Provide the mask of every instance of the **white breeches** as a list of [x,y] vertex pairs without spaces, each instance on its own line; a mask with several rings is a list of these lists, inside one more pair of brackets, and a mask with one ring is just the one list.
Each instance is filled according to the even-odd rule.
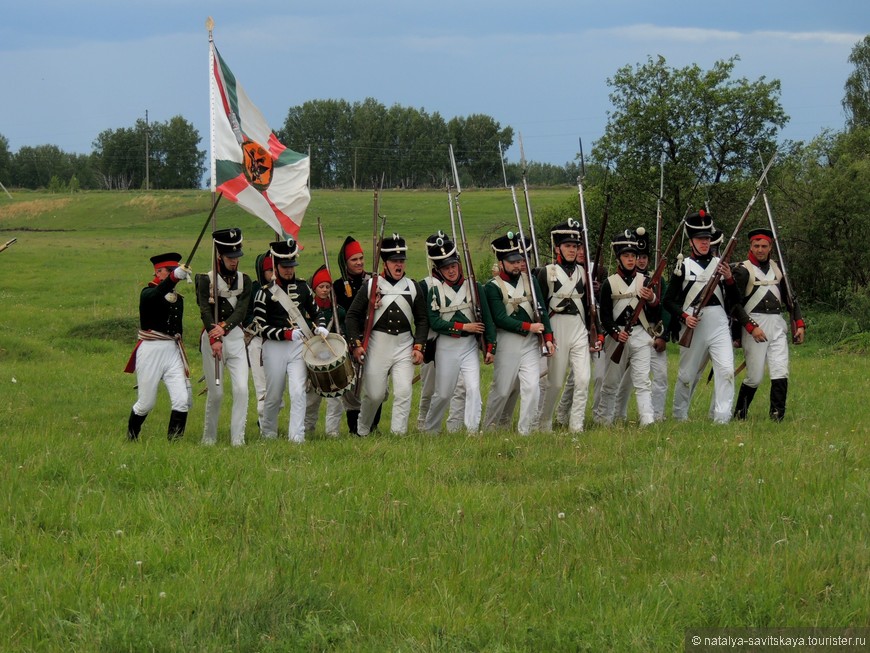
[[616,415],[616,405],[623,377],[628,375],[635,390],[638,409],[639,422],[641,426],[650,425],[654,420],[652,401],[652,384],[650,378],[650,363],[653,339],[643,328],[634,328],[625,346],[619,363],[615,363],[611,357],[619,342],[608,336],[605,345],[605,354],[608,360],[601,392],[601,405],[599,423],[607,425],[612,424]]
[[548,367],[548,385],[543,401],[540,417],[540,428],[544,431],[551,431],[554,414],[557,403],[562,395],[567,371],[571,370],[573,378],[572,394],[570,408],[566,413],[568,429],[577,433],[583,430],[588,397],[590,374],[590,356],[587,330],[580,316],[555,314],[550,318],[555,343],[557,348],[555,354],[547,359]]
[[[452,410],[454,398],[460,383],[464,389],[465,395],[463,424],[470,434],[478,431],[481,417],[482,405],[480,382],[480,360],[476,338],[472,337],[453,338],[440,336],[435,356],[435,388],[424,427],[425,431],[434,432],[440,431],[443,417],[450,404]],[[448,421],[448,430],[452,426]]]
[[[708,306],[701,311],[701,319],[695,330],[691,347],[680,347],[680,357],[678,377],[674,390],[672,412],[674,419],[685,421],[688,417],[689,405],[699,371],[704,364],[708,356],[712,362],[714,374],[713,419],[715,423],[726,423],[730,421],[734,396],[734,373],[733,350],[728,319],[723,308],[719,306]],[[681,334],[685,332],[686,326],[682,325]]]
[[221,367],[221,384],[217,386],[215,376],[215,364],[207,332],[203,331],[201,335],[200,348],[203,359],[203,370],[208,389],[204,421],[203,444],[214,444],[217,439],[217,429],[224,393],[224,388],[227,382],[231,383],[232,389],[231,443],[236,447],[245,443],[245,429],[248,406],[248,361],[242,328],[236,327],[223,336],[223,349]]
[[257,402],[257,410],[258,420],[262,421],[263,415],[263,407],[265,395],[266,381],[262,358],[262,352],[263,340],[261,336],[253,336],[247,346],[249,365]]
[[136,351],[136,371],[138,390],[137,400],[133,407],[133,412],[140,416],[148,415],[155,405],[159,383],[163,381],[169,394],[172,411],[188,412],[192,404],[192,395],[190,382],[185,373],[180,351],[175,341],[154,340],[141,342]]
[[277,434],[277,422],[282,403],[284,389],[289,388],[290,410],[288,437],[293,442],[303,442],[306,402],[307,369],[302,356],[303,342],[265,340],[263,344],[263,359],[266,382],[266,388],[264,404],[264,415],[261,421],[261,431],[264,438],[274,438]]
[[757,388],[762,381],[765,365],[767,365],[771,379],[778,379],[789,378],[789,355],[788,344],[790,335],[788,326],[782,316],[778,314],[766,314],[754,313],[750,316],[757,322],[764,332],[767,338],[767,342],[756,342],[750,334],[744,329],[742,335],[742,343],[746,365],[746,376],[743,383],[748,386]]
[[341,419],[344,409],[344,403],[342,397],[332,397],[324,398],[313,390],[308,390],[306,400],[305,433],[314,433],[319,416],[321,402],[325,400],[326,404],[325,427],[326,434],[331,437],[338,437]]
[[388,382],[392,376],[393,400],[391,418],[391,432],[403,436],[407,431],[413,392],[414,365],[412,357],[413,345],[413,338],[410,332],[394,335],[373,331],[370,336],[369,345],[365,360],[360,413],[358,424],[359,435],[364,436],[369,434],[373,420],[378,408],[387,396]]
[[520,392],[520,412],[517,430],[522,435],[527,435],[531,432],[539,405],[540,385],[541,355],[538,338],[532,335],[525,336],[498,329],[498,349],[495,358],[492,383],[490,388],[483,425],[485,430],[497,427],[514,384],[519,378]]

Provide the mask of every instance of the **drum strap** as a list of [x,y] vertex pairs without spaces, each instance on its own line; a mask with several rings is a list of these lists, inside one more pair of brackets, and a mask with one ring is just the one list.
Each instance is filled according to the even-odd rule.
[[278,302],[284,309],[296,327],[301,330],[306,338],[311,338],[313,334],[306,321],[299,310],[297,305],[289,296],[284,289],[276,284],[272,284],[269,288],[274,300]]

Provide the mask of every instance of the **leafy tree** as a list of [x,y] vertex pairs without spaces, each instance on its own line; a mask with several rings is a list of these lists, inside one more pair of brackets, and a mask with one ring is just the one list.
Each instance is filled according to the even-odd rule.
[[310,147],[311,185],[315,187],[330,188],[351,185],[353,177],[353,165],[351,141],[352,106],[346,100],[314,100],[290,109],[283,128],[277,135],[282,142],[293,150],[306,154]]
[[197,148],[202,139],[193,125],[179,115],[172,118],[167,123],[154,123],[150,143],[151,162],[150,177],[152,188],[199,188],[205,169],[206,152]]
[[0,133],[0,183],[4,184],[4,186],[11,184],[11,174],[12,154],[9,149],[9,143],[7,138]]
[[352,166],[351,187],[373,187],[380,179],[387,169],[390,158],[390,137],[386,106],[372,98],[368,98],[362,102],[355,103],[352,108],[351,129]]
[[482,114],[474,114],[465,118],[457,117],[450,120],[447,125],[448,135],[454,147],[457,164],[461,169],[461,174],[469,179],[463,179],[463,184],[478,186],[503,186],[503,178],[499,146],[500,142],[503,150],[509,149],[513,142],[513,130],[510,126],[502,129],[499,123],[489,116]]
[[105,130],[99,134],[93,144],[94,150],[94,162],[103,188],[121,190],[142,187],[145,179],[145,154],[146,126],[144,120],[139,119],[133,128],[124,128]]
[[[695,65],[677,69],[668,67],[664,58],[660,56],[641,65],[622,67],[607,83],[614,89],[609,97],[615,109],[609,115],[605,133],[592,150],[594,161],[612,165],[620,189],[614,193],[613,211],[617,220],[628,223],[648,222],[655,214],[661,155],[665,157],[665,199],[671,209],[665,211],[667,224],[674,229],[689,202],[701,207],[705,191],[689,196],[701,172],[705,183],[714,187],[722,181],[750,174],[757,166],[757,152],[772,152],[778,131],[788,121],[779,100],[780,84],[778,80],[767,82],[763,76],[752,83],[745,78],[733,79],[732,74],[738,57],[716,62],[707,72]],[[724,214],[743,211],[739,198],[726,193],[717,197],[713,212]]]
[[52,177],[56,177],[60,180],[67,180],[73,175],[72,157],[54,145],[42,145],[34,147],[26,146],[19,149],[13,158],[11,174],[11,184],[15,186],[34,189],[48,187]]
[[845,87],[845,96],[842,102],[847,118],[847,126],[851,129],[870,126],[870,34],[854,46],[848,60],[856,67],[846,80]]

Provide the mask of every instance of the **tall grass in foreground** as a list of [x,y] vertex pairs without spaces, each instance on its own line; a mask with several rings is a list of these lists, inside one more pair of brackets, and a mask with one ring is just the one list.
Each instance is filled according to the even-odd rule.
[[[681,650],[687,627],[841,627],[870,625],[870,558],[867,509],[870,484],[866,398],[868,359],[810,345],[794,349],[788,415],[781,425],[766,420],[767,383],[760,387],[747,422],[715,426],[705,419],[711,389],[700,387],[688,424],[666,422],[641,431],[633,423],[574,436],[563,431],[524,438],[510,432],[464,435],[324,439],[319,433],[303,446],[258,440],[254,419],[249,420],[248,447],[228,447],[228,404],[224,411],[217,448],[200,447],[203,401],[197,398],[184,441],[170,444],[165,437],[169,406],[163,394],[135,446],[123,440],[135,379],[120,373],[135,336],[136,295],[147,276],[147,253],[177,245],[205,215],[168,219],[132,231],[107,223],[113,212],[106,204],[95,220],[65,207],[66,232],[30,233],[0,258],[0,606],[0,640],[12,651],[446,651]],[[188,293],[188,345],[198,333],[192,293]],[[27,225],[57,224],[36,216]],[[160,203],[147,205],[151,215],[161,215]],[[10,218],[0,210],[0,227],[8,228]]]

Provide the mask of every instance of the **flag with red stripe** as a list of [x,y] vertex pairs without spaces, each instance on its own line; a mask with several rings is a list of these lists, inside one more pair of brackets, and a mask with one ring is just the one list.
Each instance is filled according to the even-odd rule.
[[211,45],[212,61],[211,87],[212,103],[212,188],[268,224],[276,233],[297,237],[310,197],[308,183],[310,166],[308,157],[283,146],[270,128],[262,114],[250,100],[220,55],[212,41]]

